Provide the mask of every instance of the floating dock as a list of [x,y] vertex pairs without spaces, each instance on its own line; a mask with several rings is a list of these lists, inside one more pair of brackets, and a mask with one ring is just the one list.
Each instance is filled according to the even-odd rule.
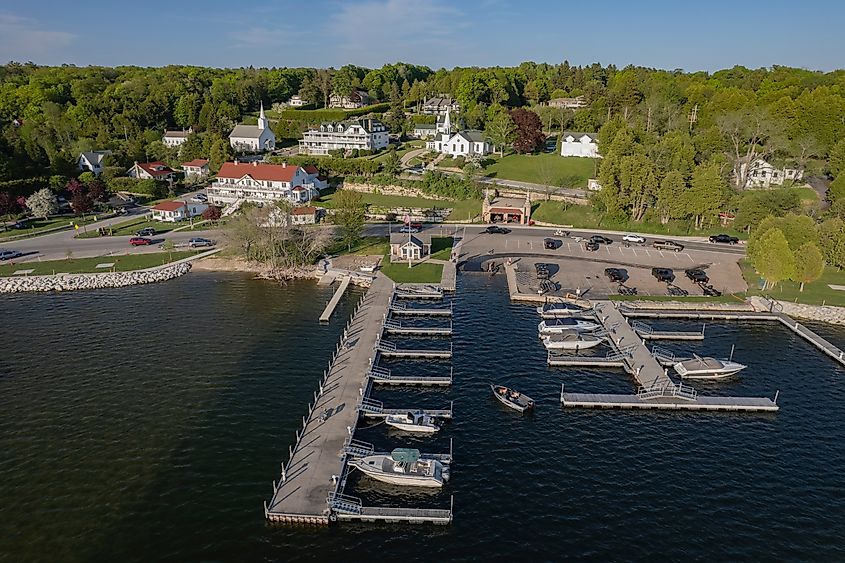
[[388,416],[410,413],[415,413],[422,414],[439,419],[448,420],[452,418],[452,404],[446,409],[430,409],[408,408],[404,409],[400,408],[385,408],[382,402],[365,396],[359,408],[361,417],[370,418],[384,418]]
[[350,276],[342,276],[341,279],[340,284],[319,318],[320,322],[328,322],[342,296],[350,284],[351,278]]
[[404,325],[398,321],[389,319],[384,321],[384,332],[388,334],[415,336],[451,336],[453,331],[451,323],[446,327],[431,327]]
[[443,299],[443,289],[437,285],[427,284],[400,284],[395,291],[395,298],[399,299],[403,298],[408,299]]
[[705,337],[705,326],[703,325],[700,331],[661,331],[655,330],[649,325],[640,321],[635,320],[630,324],[636,333],[644,340],[666,340],[689,341],[703,341]]
[[381,367],[376,366],[371,368],[367,374],[372,384],[377,385],[412,386],[451,386],[453,379],[452,371],[450,368],[450,374],[442,376],[432,375],[422,375],[418,376],[410,375],[398,375],[392,374],[391,370]]
[[447,307],[435,308],[409,307],[403,304],[394,302],[390,307],[390,312],[395,315],[416,316],[438,316],[451,317],[453,313],[452,306]]
[[376,348],[380,354],[385,357],[398,358],[438,359],[448,359],[452,357],[452,349],[451,342],[449,350],[413,349],[404,349],[398,348],[394,343],[379,340]]
[[449,524],[452,520],[453,497],[450,499],[450,509],[429,509],[394,507],[367,507],[363,506],[361,499],[357,497],[333,493],[326,501],[333,511],[333,517],[340,521],[353,521],[399,523],[422,523]]
[[611,352],[604,356],[594,356],[563,354],[555,354],[550,351],[547,358],[547,365],[555,367],[590,367],[605,368],[609,367],[618,368],[625,368],[624,357],[616,352]]
[[560,399],[562,406],[572,408],[607,409],[638,410],[667,410],[740,412],[777,412],[779,407],[774,400],[766,398],[744,397],[738,397],[698,396],[694,399],[676,397],[642,398],[638,395],[630,394],[601,394],[565,393],[562,386]]

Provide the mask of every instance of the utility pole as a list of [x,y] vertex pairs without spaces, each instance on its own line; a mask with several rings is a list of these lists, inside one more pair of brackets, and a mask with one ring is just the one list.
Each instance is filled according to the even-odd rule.
[[698,104],[696,104],[693,108],[690,114],[689,119],[689,129],[691,133],[694,124],[697,120]]

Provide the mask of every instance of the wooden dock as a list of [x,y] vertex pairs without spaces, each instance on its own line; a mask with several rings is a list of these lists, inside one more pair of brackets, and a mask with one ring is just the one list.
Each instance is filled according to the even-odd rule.
[[342,276],[341,279],[340,284],[329,302],[319,318],[320,322],[328,322],[332,314],[344,293],[350,284],[351,278],[350,276]]
[[388,334],[415,336],[451,336],[453,332],[451,323],[446,327],[429,327],[404,325],[399,321],[388,319],[384,323],[384,332]]
[[365,396],[359,407],[360,416],[366,418],[384,418],[388,416],[410,413],[418,413],[430,416],[439,419],[448,420],[452,418],[453,405],[451,403],[448,409],[390,408],[385,408],[382,402]]
[[640,321],[635,320],[630,324],[637,334],[644,340],[666,340],[689,341],[702,341],[705,337],[705,327],[703,324],[700,331],[663,331],[655,330],[649,325]]
[[585,367],[608,368],[624,368],[626,365],[623,356],[619,355],[615,352],[611,352],[604,356],[592,356],[568,354],[556,354],[549,351],[547,358],[547,365],[555,367]]
[[404,349],[398,348],[395,344],[379,339],[377,343],[377,349],[380,355],[385,357],[398,358],[438,359],[448,359],[452,357],[452,346],[447,350],[415,349]]
[[452,520],[453,496],[450,500],[450,509],[429,509],[394,507],[372,507],[363,506],[361,499],[356,497],[339,494],[332,494],[327,500],[327,504],[331,507],[335,518],[339,521],[352,521],[402,523],[422,523],[449,524]]
[[436,316],[451,317],[453,313],[451,303],[448,308],[443,307],[438,308],[407,307],[409,306],[394,302],[390,307],[390,312],[394,315],[417,316]]
[[408,283],[397,286],[395,293],[395,298],[400,299],[443,299],[443,290],[440,286],[431,284],[409,284]]
[[776,412],[780,409],[774,400],[766,398],[740,397],[699,396],[694,400],[687,400],[679,398],[667,397],[645,400],[634,394],[601,394],[561,393],[561,402],[564,407],[572,408],[646,410],[720,411],[725,412]]
[[447,260],[443,262],[443,269],[441,279],[441,286],[444,292],[448,292],[452,293],[456,292],[456,264],[451,260]]
[[375,347],[382,331],[381,322],[392,300],[393,282],[381,274],[377,274],[376,279],[360,302],[345,332],[342,345],[338,347],[334,360],[315,394],[315,404],[309,407],[307,416],[303,417],[303,428],[298,431],[295,447],[291,448],[289,462],[282,467],[282,477],[274,486],[273,498],[265,507],[265,516],[270,522],[328,524],[330,513],[326,500],[335,489],[337,480],[343,473],[345,464],[341,455],[349,434],[347,429],[355,427],[358,417],[357,405],[361,397],[361,390],[367,385],[367,373],[372,361]]
[[371,368],[367,374],[372,384],[377,385],[408,386],[451,386],[453,379],[452,371],[450,368],[450,374],[441,376],[433,375],[398,375],[392,374],[391,370],[378,366]]

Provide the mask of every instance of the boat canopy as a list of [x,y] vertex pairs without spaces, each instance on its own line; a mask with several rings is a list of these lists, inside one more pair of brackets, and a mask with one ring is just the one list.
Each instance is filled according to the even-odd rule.
[[414,463],[420,459],[420,453],[418,449],[396,448],[391,452],[391,458],[396,462],[409,464]]

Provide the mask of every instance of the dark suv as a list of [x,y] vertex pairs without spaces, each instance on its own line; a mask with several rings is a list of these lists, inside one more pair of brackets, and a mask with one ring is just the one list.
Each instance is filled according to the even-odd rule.
[[545,280],[549,279],[550,275],[548,265],[544,263],[536,263],[535,266],[537,278],[541,280]]
[[621,283],[625,282],[628,278],[627,272],[623,269],[619,268],[606,268],[604,271],[604,275],[612,282],[617,282]]
[[685,270],[685,274],[687,278],[696,283],[705,283],[709,282],[709,278],[704,270],[697,268],[693,268]]
[[544,248],[554,250],[561,246],[562,246],[562,242],[559,240],[551,238],[544,238]]
[[500,227],[495,225],[491,225],[486,228],[483,232],[490,234],[507,234],[511,232],[511,229]]
[[652,275],[660,282],[664,282],[671,283],[675,278],[674,274],[672,270],[667,268],[652,268]]
[[601,235],[594,235],[589,238],[590,242],[593,242],[599,244],[604,244],[608,245],[612,243],[612,239],[606,237]]
[[726,234],[720,234],[716,235],[713,235],[708,238],[711,243],[724,243],[733,245],[734,244],[738,244],[739,240],[737,237],[730,236]]

